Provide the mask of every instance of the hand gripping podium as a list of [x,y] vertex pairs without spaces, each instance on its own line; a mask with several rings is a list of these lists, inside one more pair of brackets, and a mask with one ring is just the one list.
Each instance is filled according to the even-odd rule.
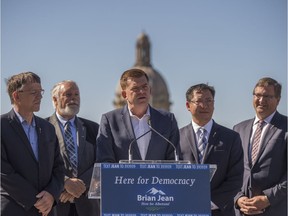
[[169,161],[151,160],[147,161],[139,160],[123,160],[118,163],[95,163],[88,195],[90,199],[101,199],[101,215],[106,216],[211,216],[210,191],[210,182],[217,168],[217,165],[201,164],[192,164],[188,161]]

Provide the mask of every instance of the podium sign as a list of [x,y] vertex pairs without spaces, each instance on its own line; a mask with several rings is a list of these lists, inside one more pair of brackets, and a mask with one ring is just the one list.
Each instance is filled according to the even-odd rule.
[[101,215],[106,216],[196,216],[211,216],[210,191],[210,174],[209,165],[204,164],[122,164],[105,163],[101,165]]

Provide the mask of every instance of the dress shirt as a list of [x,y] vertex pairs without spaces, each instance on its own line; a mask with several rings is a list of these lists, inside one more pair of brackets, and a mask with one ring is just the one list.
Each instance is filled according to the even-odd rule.
[[[206,125],[202,126],[197,125],[196,123],[192,121],[192,126],[194,131],[196,135],[197,141],[196,139],[197,144],[199,140],[200,130],[198,129],[203,128],[206,130],[207,134],[207,140],[209,140],[209,136],[212,128],[213,122],[212,118]],[[207,145],[206,146],[207,148]]]
[[[194,131],[196,135],[196,143],[198,143],[200,134],[200,128],[204,128],[207,132],[207,138],[206,136],[207,142],[209,139],[210,134],[213,124],[213,120],[211,119],[206,125],[202,126],[197,125],[196,123],[192,121],[192,126]],[[215,210],[220,208],[211,201],[211,210]],[[209,142],[208,142],[207,143],[207,144],[204,151],[204,155],[205,155],[205,151],[207,147]]]
[[[261,120],[256,116],[255,115],[255,119],[253,123],[252,132],[250,139],[250,141],[249,154],[248,154],[250,158],[248,159],[251,160],[251,158],[252,146],[254,137],[258,124],[258,122]],[[264,119],[263,120],[264,125],[262,129],[261,136],[259,144],[259,150],[261,147],[263,138],[266,130],[267,130],[268,126],[276,111],[275,112],[271,114],[271,115]]]
[[[133,128],[136,139],[140,136],[151,129],[149,128],[148,124],[148,120],[150,117],[150,112],[149,107],[143,117],[139,119],[137,116],[132,114],[130,110],[129,111]],[[145,160],[146,155],[151,137],[151,132],[138,139],[137,142],[137,143],[141,156],[142,160]]]
[[34,119],[33,117],[32,121],[30,125],[19,113],[15,111],[15,108],[14,110],[23,128],[28,139],[33,150],[35,156],[38,161],[38,138],[36,128],[36,124]]
[[[70,122],[71,123],[70,126],[72,134],[75,147],[77,160],[78,162],[78,146],[79,146],[77,134],[77,129],[75,123],[75,117],[74,117],[68,121]],[[67,120],[63,119],[63,117],[61,117],[56,111],[56,115],[60,123],[59,124],[63,135],[64,137],[64,128],[67,122]]]

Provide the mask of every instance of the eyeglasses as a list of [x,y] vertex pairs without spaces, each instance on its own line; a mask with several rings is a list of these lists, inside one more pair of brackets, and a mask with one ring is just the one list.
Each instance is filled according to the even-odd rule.
[[256,97],[259,101],[262,97],[264,100],[269,100],[274,98],[276,96],[272,95],[265,95],[257,94],[253,94],[255,98]]
[[23,93],[28,92],[30,95],[35,96],[42,95],[40,96],[44,95],[44,89],[40,89],[42,90],[19,90],[17,91]]
[[192,101],[191,99],[190,103],[191,102],[197,106],[204,105],[210,105],[214,103],[215,101],[212,99],[206,99],[208,100],[200,101],[201,100],[197,101]]

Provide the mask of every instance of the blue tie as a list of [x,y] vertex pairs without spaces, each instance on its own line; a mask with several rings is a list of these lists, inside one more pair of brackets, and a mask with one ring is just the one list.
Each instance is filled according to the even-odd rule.
[[64,128],[64,134],[66,147],[72,168],[73,176],[76,177],[77,177],[78,172],[77,171],[77,165],[76,148],[73,139],[72,133],[70,125],[71,124],[68,120]]
[[207,130],[206,132],[205,128],[200,128],[199,131],[200,131],[199,136],[198,142],[199,158],[199,162],[201,163],[203,159],[205,149],[207,142]]

